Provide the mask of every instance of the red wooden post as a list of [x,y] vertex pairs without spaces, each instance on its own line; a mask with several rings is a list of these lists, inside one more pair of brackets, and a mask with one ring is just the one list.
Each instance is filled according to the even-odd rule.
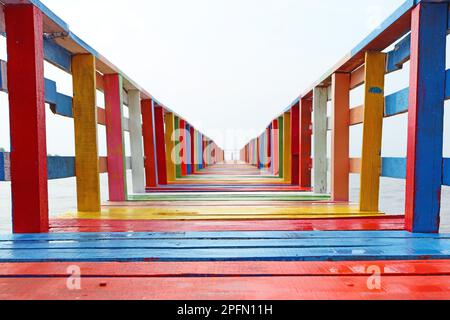
[[154,105],[154,114],[155,122],[154,120],[155,128],[155,138],[156,148],[157,170],[158,185],[167,185],[167,180],[166,157],[165,142],[164,119],[164,111],[162,107],[158,105]]
[[272,127],[273,133],[272,131],[273,143],[272,141],[273,146],[272,159],[273,174],[277,176],[278,174],[279,176],[279,132],[278,119],[274,119],[272,123]]
[[149,187],[157,187],[156,161],[155,152],[155,140],[154,136],[153,113],[153,102],[150,98],[149,100],[142,100],[141,103],[143,127],[143,134],[144,152],[145,164],[146,186]]
[[105,98],[106,120],[106,125],[108,174],[109,197],[110,201],[124,201],[127,199],[126,170],[123,128],[123,94],[122,77],[117,74],[104,75],[104,90]]
[[267,150],[267,159],[266,168],[269,169],[271,168],[273,160],[272,157],[272,143],[271,138],[272,140],[271,132],[272,134],[271,126],[270,126],[266,129],[267,133],[266,135],[267,139],[267,144],[266,142]]
[[190,141],[191,153],[190,151],[191,159],[191,170],[192,170],[191,174],[195,174],[196,172],[196,158],[195,156],[197,151],[196,148],[196,136],[195,132],[197,131],[195,129],[192,125],[190,128]]
[[311,148],[312,140],[312,100],[302,99],[300,103],[299,116],[300,132],[299,155],[299,183],[300,187],[306,188],[310,188],[312,183],[311,182],[312,160],[311,156],[312,146]]
[[299,156],[300,148],[300,122],[299,115],[300,103],[295,103],[291,110],[291,160],[291,165],[292,169],[291,174],[291,183],[296,186],[299,185],[299,180],[300,154]]
[[8,68],[7,72],[9,95],[11,154],[11,182],[13,215],[13,233],[33,233],[48,232],[48,205],[47,164],[44,83],[43,21],[42,12],[33,5],[7,5],[5,9],[5,17],[7,37]]

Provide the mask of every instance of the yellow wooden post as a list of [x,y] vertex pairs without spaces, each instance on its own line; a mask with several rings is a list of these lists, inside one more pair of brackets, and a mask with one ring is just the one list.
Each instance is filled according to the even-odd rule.
[[73,97],[73,108],[75,135],[75,147],[76,159],[75,164],[76,168],[77,198],[78,211],[83,212],[101,212],[100,204],[101,200],[100,195],[99,168],[97,129],[96,83],[96,73],[95,56],[88,54],[81,54],[72,56]]
[[379,211],[379,194],[381,170],[381,160],[382,132],[385,100],[384,91],[385,76],[386,54],[379,52],[367,52],[365,60],[365,86],[364,109],[363,136],[362,158],[361,165],[360,211]]
[[284,173],[284,182],[290,184],[292,179],[291,155],[291,116],[290,112],[286,112],[285,114],[284,112],[283,123],[284,121],[283,130],[284,142],[283,147],[284,151],[284,155],[283,159],[284,163],[283,167]]
[[168,182],[174,182],[176,179],[175,151],[174,134],[174,118],[175,118],[173,113],[166,113],[164,118],[165,122],[165,134],[166,156],[167,178]]

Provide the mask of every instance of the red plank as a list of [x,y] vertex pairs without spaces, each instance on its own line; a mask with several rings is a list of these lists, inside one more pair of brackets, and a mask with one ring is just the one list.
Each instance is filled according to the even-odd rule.
[[291,108],[291,155],[292,153],[291,162],[291,179],[292,185],[299,186],[299,169],[300,163],[299,165],[300,137],[300,117],[299,119],[300,112],[299,110],[300,106],[298,102]]
[[107,154],[108,152],[108,181],[109,199],[112,201],[124,201],[127,196],[127,192],[125,170],[125,155],[123,129],[123,115],[122,110],[123,106],[122,93],[122,80],[120,75],[116,74],[107,74],[109,75],[104,75],[106,120]]
[[141,103],[142,114],[143,128],[143,137],[144,149],[145,163],[146,185],[148,187],[156,187],[157,185],[156,167],[155,146],[154,132],[153,117],[153,100],[142,100]]
[[[346,276],[366,276],[371,266],[378,266],[381,276],[391,276],[426,275],[430,276],[445,275],[450,275],[450,260],[436,260],[432,261],[361,261],[339,262],[268,262],[264,261],[250,262],[161,262],[140,262],[136,263],[130,262],[126,263],[102,262],[95,263],[89,262],[76,263],[84,276],[125,277],[182,277],[187,275],[211,277],[216,276],[225,276],[229,277],[244,276],[300,276],[304,277],[315,276]],[[28,276],[61,277],[67,276],[67,268],[74,263],[44,262],[46,263],[0,263],[0,276]]]
[[9,95],[11,154],[11,163],[13,222],[13,230],[17,233],[36,233],[48,231],[48,206],[47,163],[44,80],[43,25],[43,17],[41,11],[32,5],[7,5],[5,11],[7,39],[8,67],[7,71]]
[[299,115],[300,134],[299,155],[299,186],[307,188],[312,186],[311,180],[312,162],[311,156],[312,148],[312,100],[301,99]]
[[390,217],[326,219],[275,220],[254,220],[242,221],[238,220],[232,221],[222,220],[212,221],[202,220],[198,221],[162,220],[95,220],[59,219],[51,221],[51,232],[126,232],[130,231],[141,232],[161,232],[216,231],[269,231],[273,230],[286,231],[341,231],[346,230],[350,231],[379,230],[404,230],[404,217],[400,216],[394,216]]
[[369,289],[370,276],[333,276],[291,277],[241,277],[225,278],[221,277],[197,278],[188,277],[182,278],[177,277],[167,278],[81,278],[81,290],[68,290],[67,283],[71,280],[66,277],[58,278],[10,278],[0,279],[0,300],[7,300],[11,299],[54,300],[138,300],[142,299],[173,300],[285,300],[293,299],[298,300],[302,299],[311,300],[316,299],[325,300],[329,299],[344,300],[403,299],[418,300],[422,299],[443,300],[449,299],[450,281],[450,276],[390,276],[381,278],[380,289]]
[[167,185],[167,178],[166,161],[165,142],[164,119],[164,109],[160,106],[156,105],[154,106],[155,120],[155,135],[156,147],[157,161],[157,165],[158,185]]

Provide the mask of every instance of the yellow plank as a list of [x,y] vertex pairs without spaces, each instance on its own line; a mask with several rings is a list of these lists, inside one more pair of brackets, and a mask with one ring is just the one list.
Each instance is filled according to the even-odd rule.
[[[341,205],[330,204],[332,205],[307,205],[296,207],[277,208],[271,207],[222,207],[212,206],[186,207],[185,206],[155,207],[103,207],[101,217],[102,219],[123,220],[133,219],[144,220],[220,220],[225,219],[229,220],[248,219],[285,219],[308,218],[326,218],[383,216],[383,214],[376,212],[360,212],[357,206]],[[75,218],[84,219],[99,218],[97,214],[87,213],[82,212],[78,213],[69,213],[60,217],[68,219]]]
[[379,195],[381,168],[382,126],[383,128],[384,107],[385,99],[384,94],[385,74],[386,54],[378,52],[367,52],[365,66],[365,86],[364,109],[363,136],[362,158],[361,165],[360,211],[378,211],[379,207]]
[[285,182],[290,184],[292,179],[291,154],[291,117],[290,112],[286,112],[284,115],[284,122],[283,129],[284,141],[283,145],[284,155],[283,159],[284,163],[283,167],[284,169],[284,180]]
[[100,195],[99,164],[97,138],[97,118],[96,95],[96,75],[95,56],[88,54],[81,55],[73,55],[72,60],[73,94],[73,107],[75,134],[76,171],[77,191],[77,203],[79,211],[92,212],[100,212]]
[[175,164],[174,159],[175,144],[173,139],[174,129],[174,113],[166,113],[164,118],[165,122],[165,129],[166,129],[165,133],[166,155],[167,178],[168,182],[172,182],[176,180],[176,168]]

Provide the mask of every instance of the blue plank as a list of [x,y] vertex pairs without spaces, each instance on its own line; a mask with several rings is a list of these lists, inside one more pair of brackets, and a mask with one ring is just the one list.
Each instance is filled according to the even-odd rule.
[[[408,134],[411,140],[415,137],[415,150],[409,150],[408,166],[409,177],[406,201],[407,229],[414,232],[435,232],[439,231],[440,211],[440,195],[442,183],[444,107],[446,72],[446,45],[448,14],[448,3],[422,3],[413,14],[412,42],[417,41],[412,47],[418,47],[418,52],[411,52],[412,79],[417,78],[416,82],[410,85],[410,89],[415,91],[415,104],[410,106],[409,111],[414,114],[410,119],[416,119],[416,124],[410,123]],[[418,22],[414,21],[416,16]]]
[[51,180],[66,178],[73,177],[75,176],[75,157],[48,157],[48,179]]
[[395,47],[392,51],[388,52],[387,57],[386,73],[390,73],[402,69],[404,63],[409,60],[410,56],[411,39],[411,35],[409,34],[400,41]]
[[443,185],[450,186],[450,160],[449,158],[445,158],[443,161]]
[[115,262],[168,261],[182,262],[187,261],[362,261],[385,260],[401,260],[450,259],[450,241],[437,239],[432,242],[425,239],[416,239],[409,241],[405,241],[394,246],[387,243],[377,246],[368,246],[363,244],[353,247],[337,246],[331,247],[285,248],[198,248],[176,249],[118,248],[99,248],[89,249],[85,248],[63,249],[8,249],[0,250],[0,262],[99,262],[104,261]]
[[161,240],[176,239],[180,240],[193,239],[207,239],[211,240],[218,239],[224,240],[261,239],[327,239],[334,238],[377,239],[401,238],[404,239],[437,239],[450,240],[450,234],[414,234],[404,231],[224,231],[220,232],[123,232],[108,232],[86,233],[60,233],[38,234],[20,234],[12,235],[10,234],[0,235],[0,241],[51,241],[55,240],[74,241],[103,240],[123,240],[127,239],[140,240],[157,239]]
[[56,114],[67,117],[73,118],[73,101],[72,97],[63,94],[57,93],[56,98],[56,104],[52,107],[52,111]]
[[5,181],[5,168],[4,153],[2,152],[0,152],[0,182],[3,181]]
[[44,39],[44,56],[47,61],[51,63],[69,73],[71,73],[71,61],[72,57],[71,53],[50,39]]
[[406,158],[394,158],[390,157],[392,158],[382,158],[382,176],[385,177],[400,179],[406,179]]
[[408,111],[409,99],[409,88],[404,89],[392,94],[385,97],[385,117],[393,116],[399,114],[404,113]]
[[446,73],[446,79],[445,94],[445,98],[446,100],[450,99],[450,70],[447,70]]

